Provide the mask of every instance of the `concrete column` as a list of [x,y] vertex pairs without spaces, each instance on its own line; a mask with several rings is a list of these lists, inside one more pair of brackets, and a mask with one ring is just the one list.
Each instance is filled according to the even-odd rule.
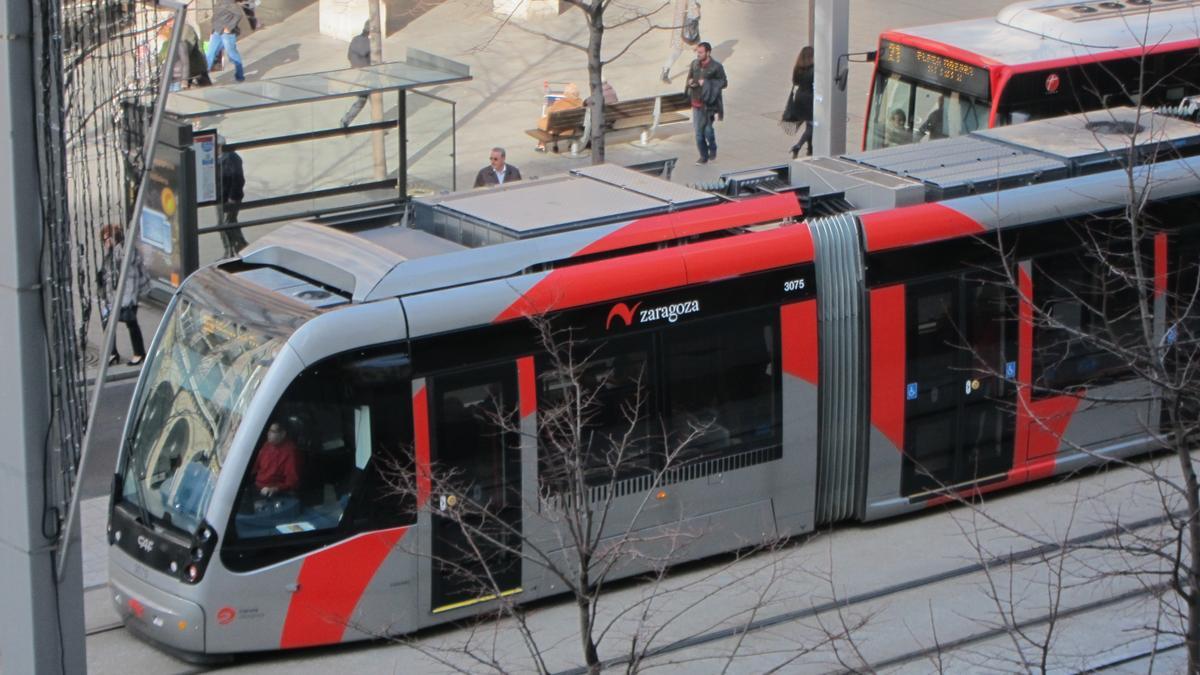
[[[372,0],[319,0],[318,12],[319,30],[321,34],[348,42],[361,33],[370,16]],[[387,7],[385,2],[377,2],[380,14],[380,26],[387,26]],[[347,61],[342,67],[350,67]]]
[[[835,83],[839,68],[839,57],[849,53],[849,0],[815,0],[814,35],[814,132],[813,141],[814,155],[825,156],[844,154],[846,145],[847,97],[844,88],[839,88]],[[842,60],[841,68],[849,67],[846,62]]]
[[80,547],[75,546],[62,585],[56,583],[54,539],[60,516],[46,484],[54,479],[45,466],[51,454],[47,442],[50,421],[48,355],[39,272],[43,232],[37,175],[38,157],[35,106],[41,95],[41,79],[35,77],[32,3],[22,0],[0,0],[0,86],[5,90],[0,99],[0,346],[0,426],[6,435],[0,454],[0,565],[0,622],[0,673],[81,673],[86,671],[81,580]]

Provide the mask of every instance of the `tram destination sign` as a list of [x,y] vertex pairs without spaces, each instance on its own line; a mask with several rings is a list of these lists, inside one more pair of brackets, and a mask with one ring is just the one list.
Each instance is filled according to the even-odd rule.
[[889,71],[909,76],[934,85],[961,92],[979,99],[989,99],[990,84],[988,71],[984,68],[911,46],[898,43],[883,39],[878,59],[880,65]]

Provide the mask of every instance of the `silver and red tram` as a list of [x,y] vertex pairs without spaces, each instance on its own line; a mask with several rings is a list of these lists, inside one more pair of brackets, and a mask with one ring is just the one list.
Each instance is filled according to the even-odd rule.
[[[642,512],[650,525],[703,526],[703,539],[678,554],[681,561],[849,520],[869,520],[922,509],[960,493],[996,490],[1146,450],[1155,404],[1125,365],[1032,321],[1034,306],[1060,317],[1088,317],[1086,276],[1099,264],[1080,252],[1077,228],[1124,209],[1131,185],[1148,178],[1148,203],[1162,226],[1144,253],[1156,274],[1156,332],[1176,330],[1167,284],[1195,284],[1200,250],[1200,124],[1126,109],[1103,113],[1109,128],[1081,116],[1039,121],[911,147],[793,163],[772,190],[718,204],[703,193],[612,167],[448,197],[408,227],[353,234],[307,224],[288,225],[231,259],[199,270],[182,285],[166,312],[135,394],[115,478],[110,520],[110,587],[127,626],[166,648],[199,655],[315,646],[406,632],[472,615],[493,605],[438,566],[458,535],[428,480],[430,465],[478,478],[471,489],[492,492],[506,522],[533,542],[557,537],[535,506],[548,487],[539,472],[538,401],[552,396],[528,316],[554,313],[612,371],[646,373],[648,417],[666,420],[702,408],[721,422],[717,440],[689,448],[650,513],[636,511],[648,483],[634,470],[623,482],[611,519]],[[302,459],[287,493],[264,495],[251,470],[267,442],[291,442]],[[513,556],[496,580],[507,596],[523,601],[554,594],[555,582],[543,568]],[[519,411],[521,434],[484,433],[464,411],[487,394]],[[553,221],[539,202],[569,194],[585,217],[570,227]],[[1019,272],[1016,287],[987,282],[1002,238]],[[417,493],[409,497],[385,487],[387,466],[411,470]],[[1114,292],[1102,305],[1114,325],[1125,320],[1134,297]],[[1081,405],[1074,388],[1113,394],[1109,405]],[[1139,153],[1124,151],[1121,131],[1141,124]],[[638,215],[615,222],[601,215],[621,199]],[[1127,170],[1120,163],[1133,155],[1143,163]]]

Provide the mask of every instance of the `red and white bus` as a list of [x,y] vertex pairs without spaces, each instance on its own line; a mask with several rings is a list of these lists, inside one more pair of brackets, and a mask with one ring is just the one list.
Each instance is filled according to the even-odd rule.
[[963,134],[973,130],[1074,113],[1133,104],[1153,106],[1179,102],[1183,97],[1200,91],[1200,0],[1140,0],[1069,2],[1062,0],[1035,0],[1007,5],[998,16],[885,31],[880,37],[863,142],[867,150]]

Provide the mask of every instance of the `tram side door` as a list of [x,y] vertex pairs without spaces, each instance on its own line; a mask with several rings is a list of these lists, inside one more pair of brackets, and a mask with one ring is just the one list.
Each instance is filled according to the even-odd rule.
[[1012,467],[1015,419],[1012,414],[1017,348],[1016,298],[1014,292],[1003,284],[968,276],[954,276],[908,285],[906,297],[906,370],[905,453],[901,492],[908,495],[1003,475]]
[[437,376],[430,379],[430,422],[432,493],[431,599],[434,613],[465,607],[519,590],[521,582],[522,502],[519,434],[504,430],[503,418],[511,419],[517,404],[516,365],[512,363]]

